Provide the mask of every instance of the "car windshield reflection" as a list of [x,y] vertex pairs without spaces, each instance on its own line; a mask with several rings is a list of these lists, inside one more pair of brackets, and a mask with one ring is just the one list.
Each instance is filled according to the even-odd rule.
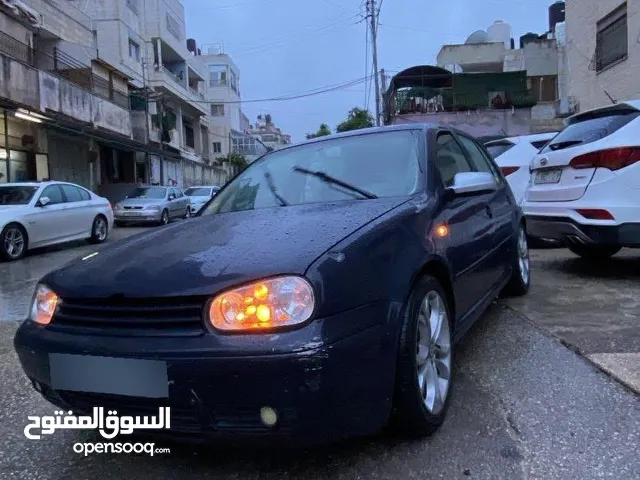
[[166,188],[158,187],[138,187],[129,194],[126,198],[133,199],[164,199],[166,195]]
[[30,202],[37,190],[37,187],[31,186],[2,186],[0,189],[0,205],[26,205]]

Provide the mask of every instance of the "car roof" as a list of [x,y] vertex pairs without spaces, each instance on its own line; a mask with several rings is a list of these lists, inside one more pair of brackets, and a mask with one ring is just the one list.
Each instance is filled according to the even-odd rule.
[[607,105],[583,111],[575,114],[565,119],[565,124],[568,125],[575,122],[576,120],[580,120],[584,117],[594,113],[606,112],[610,111],[613,112],[617,110],[625,110],[631,108],[635,109],[640,111],[640,100],[627,100],[625,101],[621,101],[614,104]]
[[501,139],[489,141],[484,144],[486,146],[490,146],[494,144],[499,144],[500,142],[509,141],[512,143],[517,143],[521,141],[530,141],[545,140],[550,139],[557,135],[560,132],[547,132],[543,133],[535,134],[516,136],[510,137],[506,137]]
[[0,184],[0,187],[14,187],[21,186],[34,187],[38,187],[42,186],[44,182],[14,182],[10,183],[6,183]]

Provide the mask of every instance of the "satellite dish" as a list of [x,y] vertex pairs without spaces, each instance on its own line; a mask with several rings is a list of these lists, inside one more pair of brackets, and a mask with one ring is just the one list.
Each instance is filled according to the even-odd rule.
[[489,41],[488,38],[488,33],[484,30],[478,30],[473,33],[469,36],[465,42],[465,44],[473,44],[486,43]]

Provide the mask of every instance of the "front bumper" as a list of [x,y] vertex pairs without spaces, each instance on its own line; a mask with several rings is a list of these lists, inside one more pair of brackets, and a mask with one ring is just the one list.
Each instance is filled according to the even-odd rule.
[[527,233],[533,237],[549,240],[555,240],[567,244],[605,245],[635,248],[640,247],[640,223],[627,223],[619,225],[604,225],[582,224],[568,217],[547,217],[526,215]]
[[135,212],[136,214],[131,213],[133,212],[126,212],[114,211],[114,221],[118,223],[138,223],[159,222],[161,218],[161,211],[146,211],[142,210],[144,211]]
[[[291,347],[293,337],[300,338],[300,330],[272,336],[255,348],[255,337],[244,342],[246,347],[222,353],[211,347],[212,335],[186,339],[121,338],[68,334],[26,321],[19,329],[13,342],[23,369],[38,391],[53,404],[75,412],[89,414],[94,406],[117,410],[120,415],[156,415],[160,406],[171,406],[171,430],[164,434],[196,441],[223,441],[229,443],[253,443],[283,446],[307,445],[374,433],[383,428],[390,414],[395,372],[395,349],[388,345],[387,327],[379,324],[353,334],[332,343],[314,342],[315,334],[322,331],[322,320],[317,320],[308,326],[310,333],[307,343],[296,341],[300,348]],[[97,393],[57,390],[52,383],[49,356],[53,353],[161,360],[166,362],[169,397],[156,399]],[[265,426],[260,419],[260,409],[266,406],[276,409],[280,420],[275,427]],[[265,354],[265,342],[273,343],[273,354]],[[236,337],[230,344],[241,345],[244,339]],[[336,319],[348,322],[350,313],[346,315]],[[357,314],[372,314],[366,308]]]

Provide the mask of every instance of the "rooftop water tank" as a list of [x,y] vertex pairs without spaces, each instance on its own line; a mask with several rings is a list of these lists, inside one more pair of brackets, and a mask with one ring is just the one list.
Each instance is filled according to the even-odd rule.
[[549,26],[549,31],[555,31],[556,24],[560,23],[565,21],[565,2],[561,1],[557,1],[548,8]]
[[496,20],[492,25],[488,27],[487,31],[489,42],[496,42],[503,43],[506,49],[510,49],[511,40],[511,28],[509,24],[500,20]]
[[539,36],[537,34],[530,32],[529,32],[520,37],[520,48],[522,48],[528,43],[534,42],[534,41],[538,40]]
[[474,44],[485,43],[489,42],[488,35],[486,31],[482,30],[478,30],[473,33],[469,36],[465,42],[465,44]]

